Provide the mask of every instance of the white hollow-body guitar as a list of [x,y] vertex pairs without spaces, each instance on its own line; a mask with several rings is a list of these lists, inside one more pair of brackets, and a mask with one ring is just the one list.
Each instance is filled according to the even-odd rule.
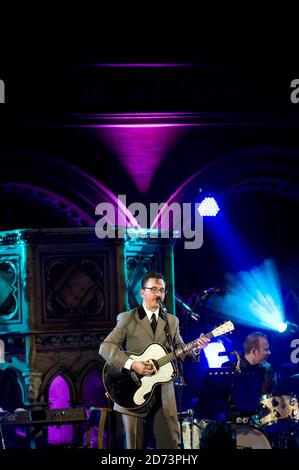
[[[175,369],[173,365],[174,353],[168,353],[164,346],[158,343],[151,343],[140,355],[127,353],[130,358],[134,361],[150,361],[154,369],[154,373],[149,376],[141,376],[132,371],[123,369],[121,372],[111,365],[105,364],[103,372],[103,382],[106,390],[111,399],[120,406],[130,409],[136,409],[145,406],[150,400],[156,385],[172,381],[176,376]],[[234,326],[231,321],[227,321],[203,336],[210,338],[220,336],[234,330]],[[178,358],[196,346],[196,340],[177,348],[175,352]]]

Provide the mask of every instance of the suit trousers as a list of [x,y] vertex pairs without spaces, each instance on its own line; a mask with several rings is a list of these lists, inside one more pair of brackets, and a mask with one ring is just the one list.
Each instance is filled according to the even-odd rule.
[[161,388],[158,386],[155,391],[150,403],[148,406],[149,412],[147,416],[143,417],[122,414],[123,423],[125,428],[126,440],[128,449],[147,449],[148,426],[152,417],[153,422],[153,432],[157,449],[177,449],[179,442],[179,428],[177,416],[164,416],[161,400]]

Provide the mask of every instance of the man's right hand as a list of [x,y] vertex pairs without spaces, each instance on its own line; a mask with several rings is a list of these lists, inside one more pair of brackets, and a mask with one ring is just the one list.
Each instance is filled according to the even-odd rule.
[[143,361],[134,361],[131,366],[131,370],[132,370],[138,374],[141,375],[150,375],[155,371],[150,363],[151,362]]

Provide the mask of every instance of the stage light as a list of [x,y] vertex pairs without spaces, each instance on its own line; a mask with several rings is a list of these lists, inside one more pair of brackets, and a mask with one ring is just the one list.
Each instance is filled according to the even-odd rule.
[[220,210],[216,201],[213,197],[205,197],[201,203],[199,204],[198,211],[201,216],[216,216],[219,210]]
[[288,327],[288,324],[285,322],[281,322],[279,325],[278,323],[277,330],[280,334],[281,333],[285,332]]
[[226,351],[224,346],[222,342],[220,341],[216,341],[209,343],[204,349],[204,353],[206,357],[208,364],[209,368],[216,368],[221,367],[222,363],[223,363],[229,360],[230,359],[226,356],[218,356],[219,351],[220,352],[224,352]]

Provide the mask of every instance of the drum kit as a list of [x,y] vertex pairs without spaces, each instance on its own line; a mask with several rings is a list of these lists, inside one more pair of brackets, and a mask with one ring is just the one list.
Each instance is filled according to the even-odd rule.
[[232,422],[223,422],[209,419],[205,419],[201,416],[196,416],[192,409],[178,414],[181,419],[181,429],[183,446],[186,449],[215,448],[218,446],[225,447],[232,444],[234,448],[241,449],[290,449],[299,448],[299,403],[296,395],[263,395],[260,400],[256,415],[248,417],[244,419],[238,418]]
[[292,449],[299,448],[299,405],[297,397],[292,394],[290,395],[282,395],[278,396],[272,395],[265,395],[261,397],[258,413],[260,425],[266,434],[271,443],[273,448]]

